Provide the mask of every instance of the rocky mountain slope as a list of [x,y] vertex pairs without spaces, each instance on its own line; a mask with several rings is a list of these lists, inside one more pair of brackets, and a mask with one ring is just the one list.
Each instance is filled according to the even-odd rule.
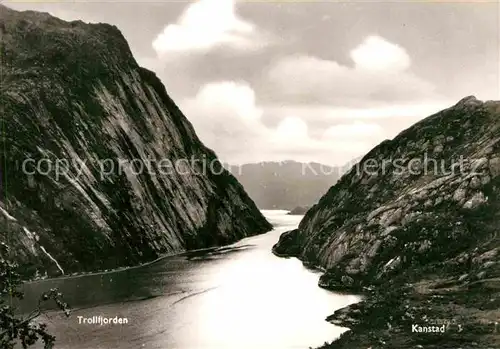
[[[325,272],[320,279],[320,286],[331,289],[363,292],[368,295],[365,302],[337,312],[329,320],[353,329],[331,348],[473,348],[500,347],[500,330],[497,323],[500,318],[500,159],[500,102],[483,102],[468,96],[454,106],[430,116],[399,134],[395,139],[385,141],[371,151],[345,175],[307,212],[298,229],[282,235],[274,250],[277,255],[296,256],[309,264],[323,268]],[[446,326],[446,333],[416,334],[412,329],[413,324]]]
[[222,169],[214,153],[200,142],[192,126],[168,95],[163,85],[154,73],[138,66],[125,39],[116,27],[105,24],[87,24],[80,21],[66,22],[45,13],[15,11],[0,5],[1,75],[0,93],[2,114],[0,225],[0,241],[10,246],[11,256],[24,266],[27,276],[37,272],[55,275],[128,266],[152,260],[161,255],[180,251],[230,243],[243,237],[268,231],[271,227],[234,177]]
[[303,215],[308,211],[309,207],[304,207],[299,206],[289,211],[288,215]]
[[334,167],[316,163],[302,163],[290,160],[279,162],[265,162],[249,164],[245,164],[240,166],[232,165],[226,165],[228,170],[240,181],[250,196],[260,209],[285,209],[290,210],[298,206],[311,206],[319,200],[327,191],[349,168]]

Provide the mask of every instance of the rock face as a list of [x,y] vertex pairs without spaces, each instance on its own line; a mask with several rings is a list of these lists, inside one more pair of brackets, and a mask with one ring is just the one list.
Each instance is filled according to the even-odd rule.
[[304,215],[307,211],[309,208],[310,207],[305,207],[299,206],[297,207],[296,207],[289,212],[288,215]]
[[100,270],[136,264],[154,259],[160,255],[230,243],[243,237],[269,231],[271,227],[234,177],[222,168],[214,153],[200,142],[192,126],[168,95],[162,83],[152,72],[138,66],[123,36],[116,27],[105,24],[86,24],[80,21],[66,22],[44,13],[14,11],[0,5],[1,62],[2,80],[0,88],[2,111],[2,195],[0,199],[0,241],[10,246],[15,259],[23,265],[29,276],[37,272],[53,274]]
[[[468,96],[456,104],[425,119],[399,134],[395,139],[384,141],[370,152],[332,187],[320,201],[308,211],[297,229],[283,234],[273,249],[278,256],[295,256],[308,263],[326,269],[319,282],[320,286],[335,290],[359,291],[368,295],[366,301],[335,313],[329,320],[352,329],[337,342],[324,348],[417,348],[472,347],[491,348],[500,346],[496,321],[500,316],[500,230],[500,102],[483,102]],[[412,332],[412,324],[440,325],[447,323],[446,335],[429,336]]]
[[283,254],[289,250],[298,251],[297,257],[329,270],[321,282],[343,285],[343,276],[348,276],[354,280],[353,286],[360,286],[393,273],[398,270],[439,261],[446,263],[457,262],[465,257],[470,248],[477,248],[475,254],[479,255],[491,249],[491,243],[497,232],[497,220],[500,215],[500,179],[499,170],[500,148],[500,102],[481,102],[473,97],[467,97],[452,107],[427,118],[398,135],[394,140],[384,142],[370,152],[332,187],[320,201],[307,212],[298,229],[286,235],[275,247],[276,252]]

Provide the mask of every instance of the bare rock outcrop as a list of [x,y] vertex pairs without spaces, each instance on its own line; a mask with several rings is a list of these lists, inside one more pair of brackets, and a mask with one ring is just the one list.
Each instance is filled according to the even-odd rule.
[[337,283],[343,287],[342,277],[346,275],[354,278],[353,286],[362,286],[401,269],[438,262],[452,264],[460,253],[474,247],[477,255],[490,249],[496,227],[494,223],[499,216],[500,190],[500,102],[483,102],[468,96],[452,107],[427,118],[398,135],[395,139],[385,141],[369,153],[343,177],[319,202],[307,212],[298,229],[286,235],[275,247],[276,252],[286,255],[291,245],[290,254],[328,270],[320,283],[333,287]]
[[[500,316],[500,229],[500,102],[483,102],[469,96],[456,104],[421,121],[390,140],[385,141],[371,151],[345,175],[307,213],[296,230],[284,233],[272,250],[279,256],[296,256],[306,263],[326,270],[318,284],[328,289],[363,293],[367,296],[363,302],[335,312],[328,320],[336,324],[351,328],[340,340],[323,348],[347,349],[370,348],[496,348],[500,346],[498,323]],[[417,333],[411,330],[415,324],[446,329],[443,333]]]
[[124,37],[116,27],[106,24],[87,24],[80,21],[66,22],[48,14],[31,11],[19,12],[0,5],[1,65],[0,103],[2,107],[2,196],[0,200],[0,241],[11,246],[12,257],[23,265],[23,271],[30,276],[36,273],[55,275],[136,265],[164,255],[186,250],[226,244],[247,236],[267,232],[271,227],[234,177],[222,168],[213,151],[205,147],[198,138],[191,124],[168,95],[164,86],[154,73],[137,64]]

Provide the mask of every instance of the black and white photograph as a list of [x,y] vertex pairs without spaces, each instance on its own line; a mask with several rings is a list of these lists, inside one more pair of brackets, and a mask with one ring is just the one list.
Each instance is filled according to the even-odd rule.
[[143,0],[4,0],[0,2],[0,349],[500,349],[500,0]]

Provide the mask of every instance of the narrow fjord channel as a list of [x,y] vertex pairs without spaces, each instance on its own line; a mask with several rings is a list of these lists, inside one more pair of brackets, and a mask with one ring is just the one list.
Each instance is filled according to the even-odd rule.
[[[57,337],[56,349],[107,349],[111,348],[130,349],[144,348],[151,349],[232,349],[236,348],[261,349],[285,349],[314,347],[334,339],[346,330],[326,322],[325,318],[337,309],[358,301],[360,297],[333,293],[317,287],[319,273],[305,268],[300,261],[294,258],[287,259],[274,256],[270,250],[282,232],[295,228],[303,216],[288,216],[285,211],[263,211],[267,218],[276,229],[264,235],[247,238],[230,246],[209,251],[169,257],[143,267],[97,275],[88,275],[71,278],[46,280],[24,285],[28,301],[51,287],[59,287],[68,302],[74,309],[69,319],[58,313],[51,313],[41,319]],[[96,323],[100,317],[127,320],[127,324],[115,324],[83,323],[85,319],[93,317]]]

